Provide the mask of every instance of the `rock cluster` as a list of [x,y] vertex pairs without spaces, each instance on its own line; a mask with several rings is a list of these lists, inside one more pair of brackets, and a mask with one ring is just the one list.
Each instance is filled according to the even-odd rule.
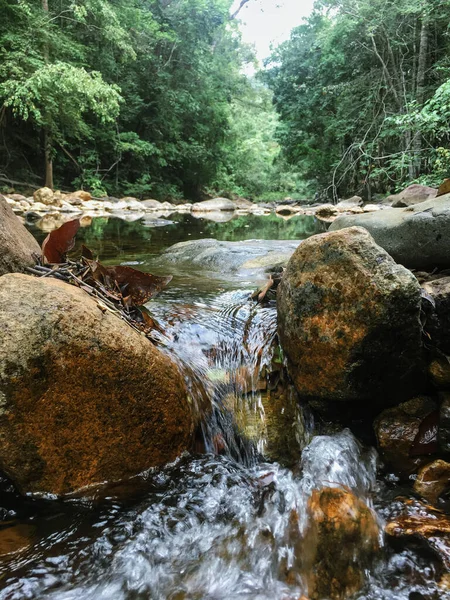
[[9,194],[5,199],[15,213],[27,219],[37,219],[38,226],[45,231],[50,231],[78,215],[88,217],[105,217],[114,216],[124,220],[133,221],[150,217],[166,217],[173,213],[192,213],[195,217],[218,221],[230,220],[235,214],[266,214],[271,212],[269,208],[241,199],[234,201],[222,198],[217,198],[193,204],[188,202],[174,204],[151,199],[141,200],[131,197],[127,197],[119,199],[114,197],[93,198],[89,192],[81,190],[66,194],[46,188],[40,188],[31,196],[27,197],[17,194]]

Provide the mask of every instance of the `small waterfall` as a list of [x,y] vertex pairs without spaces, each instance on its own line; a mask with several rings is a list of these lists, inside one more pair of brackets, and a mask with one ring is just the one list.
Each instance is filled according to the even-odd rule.
[[[284,450],[296,457],[308,439],[306,421],[284,372],[276,334],[276,311],[274,306],[262,306],[249,299],[249,290],[237,290],[210,297],[198,298],[189,305],[152,303],[152,311],[166,330],[163,345],[178,362],[185,377],[200,424],[204,449],[208,452],[224,454],[245,465],[252,465],[258,456],[269,456],[281,461]],[[288,423],[287,428],[279,427],[281,421]]]

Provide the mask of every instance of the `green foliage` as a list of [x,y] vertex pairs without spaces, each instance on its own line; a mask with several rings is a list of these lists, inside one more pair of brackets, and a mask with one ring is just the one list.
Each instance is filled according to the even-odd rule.
[[448,56],[448,0],[400,0],[394,3],[381,0],[317,0],[312,14],[303,25],[293,31],[290,39],[276,50],[268,65],[266,80],[274,92],[274,99],[280,119],[277,135],[282,148],[282,155],[302,172],[305,178],[335,197],[361,193],[369,197],[374,192],[381,192],[402,187],[407,183],[428,176],[434,177],[436,146],[446,146],[449,140],[450,90],[447,81],[450,75]]
[[14,115],[26,121],[31,120],[37,125],[52,131],[53,137],[59,137],[64,140],[63,130],[68,130],[73,137],[89,136],[90,130],[84,119],[85,114],[89,113],[98,117],[101,124],[113,123],[118,114],[121,99],[118,86],[105,84],[99,72],[88,72],[83,68],[78,68],[65,63],[58,62],[53,64],[45,64],[23,80],[10,79],[0,85],[0,95],[5,107],[11,107]]

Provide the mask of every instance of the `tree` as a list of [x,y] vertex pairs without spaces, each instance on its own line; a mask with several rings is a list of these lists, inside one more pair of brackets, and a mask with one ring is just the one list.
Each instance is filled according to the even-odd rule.
[[278,135],[284,154],[290,162],[301,166],[306,177],[316,180],[318,186],[328,190],[334,196],[363,192],[369,199],[374,191],[384,192],[431,172],[434,140],[424,135],[416,116],[436,89],[450,75],[447,54],[448,3],[434,0],[403,0],[393,3],[382,0],[325,0],[316,2],[315,10],[305,24],[293,31],[291,39],[279,48],[271,59],[267,79],[274,92],[275,102],[281,121]]

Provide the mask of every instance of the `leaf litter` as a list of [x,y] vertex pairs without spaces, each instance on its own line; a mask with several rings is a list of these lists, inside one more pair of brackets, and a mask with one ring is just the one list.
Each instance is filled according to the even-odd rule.
[[155,336],[155,332],[165,336],[163,329],[144,305],[164,289],[172,279],[172,276],[159,276],[139,271],[127,266],[105,266],[96,258],[90,249],[83,245],[81,249],[81,257],[77,260],[71,260],[66,256],[74,247],[76,234],[80,226],[79,218],[65,223],[46,237],[42,245],[42,255],[38,264],[26,270],[37,277],[53,277],[79,287],[95,299],[102,312],[109,311],[125,321],[136,330],[145,334],[153,342],[162,342],[160,336]]

